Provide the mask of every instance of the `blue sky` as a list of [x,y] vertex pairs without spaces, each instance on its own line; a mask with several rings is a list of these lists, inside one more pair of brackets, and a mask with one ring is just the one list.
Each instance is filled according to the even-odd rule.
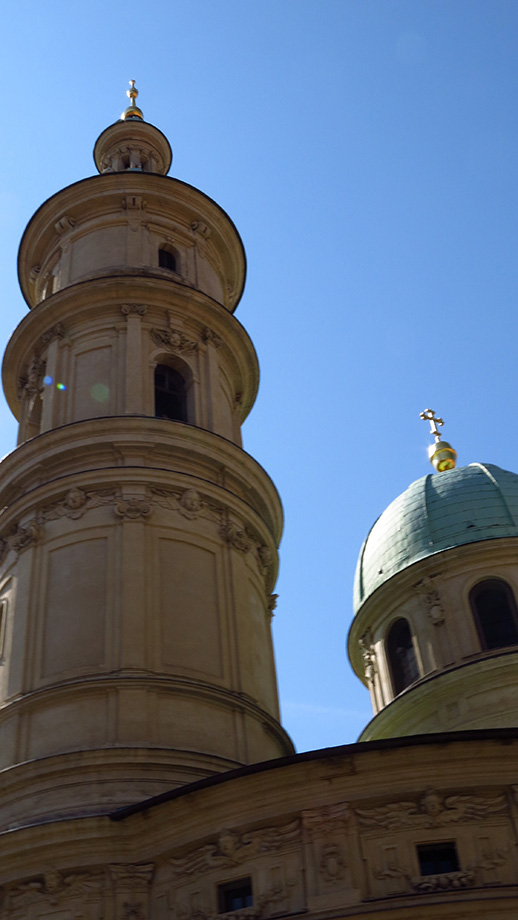
[[[354,568],[363,537],[384,507],[412,481],[428,473],[428,430],[418,413],[430,405],[446,419],[444,434],[458,450],[460,463],[487,461],[518,470],[515,418],[518,267],[516,252],[518,229],[517,187],[518,5],[515,0],[212,0],[173,0],[147,13],[141,3],[94,0],[85,5],[21,0],[3,11],[1,272],[3,280],[0,338],[4,342],[26,311],[16,280],[16,252],[25,224],[42,201],[63,186],[95,172],[91,152],[96,137],[124,109],[127,80],[135,77],[145,117],[163,130],[174,148],[172,174],[202,189],[226,209],[241,232],[248,258],[248,283],[237,315],[255,342],[261,366],[261,389],[244,431],[245,446],[267,469],[280,491],[286,515],[274,632],[284,721],[299,750],[354,741],[370,715],[368,693],[351,673],[345,654]],[[0,450],[7,453],[15,443],[16,425],[2,406]]]

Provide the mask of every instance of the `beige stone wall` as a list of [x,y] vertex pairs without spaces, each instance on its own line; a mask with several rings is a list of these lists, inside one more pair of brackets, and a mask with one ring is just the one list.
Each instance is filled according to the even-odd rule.
[[[227,775],[198,788],[180,790],[135,811],[73,819],[53,825],[34,824],[0,836],[0,890],[2,894],[2,920],[101,918],[108,920],[209,920],[266,920],[280,916],[375,918],[465,918],[511,920],[518,910],[516,833],[518,818],[514,765],[518,740],[515,735],[465,741],[445,736],[433,743],[354,745],[321,754],[306,755],[240,775]],[[457,847],[458,870],[437,875],[422,875],[417,847],[447,842]],[[222,913],[218,896],[221,885],[250,881],[253,903],[239,911]]]

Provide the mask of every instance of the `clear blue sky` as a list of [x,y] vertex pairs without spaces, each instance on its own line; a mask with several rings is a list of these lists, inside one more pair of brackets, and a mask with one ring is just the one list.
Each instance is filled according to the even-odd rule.
[[[42,201],[61,187],[95,172],[91,152],[96,136],[122,112],[128,80],[135,77],[145,117],[166,132],[175,151],[172,174],[203,189],[227,210],[241,233],[248,255],[248,284],[237,314],[257,346],[262,375],[259,397],[244,431],[246,449],[263,464],[280,489],[286,516],[274,630],[284,722],[299,750],[354,741],[370,715],[369,695],[349,669],[345,653],[355,563],[363,538],[376,517],[409,483],[427,473],[428,432],[418,413],[430,405],[446,419],[444,434],[458,450],[460,463],[486,460],[517,471],[516,397],[518,260],[517,153],[518,3],[513,0],[171,0],[154,10],[132,0],[93,0],[81,5],[62,0],[20,0],[2,10],[2,180],[0,341],[5,341],[26,310],[16,280],[16,249],[25,224]],[[7,408],[1,408],[0,452],[9,452],[15,443],[15,425]]]

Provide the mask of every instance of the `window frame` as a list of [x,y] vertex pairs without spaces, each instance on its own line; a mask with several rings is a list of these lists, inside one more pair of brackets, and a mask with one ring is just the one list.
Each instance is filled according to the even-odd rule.
[[[518,645],[518,609],[514,592],[512,587],[505,579],[495,576],[477,581],[470,590],[468,597],[470,607],[482,651],[495,651],[501,649],[506,649]],[[488,590],[493,586],[499,589],[505,596],[510,617],[509,622],[514,626],[514,640],[502,644],[492,644],[482,621],[481,612],[477,607],[477,596]]]
[[[247,876],[242,878],[232,880],[224,883],[218,884],[217,892],[218,906],[218,913],[222,913],[226,914],[249,909],[254,906],[254,900],[252,880],[251,876]],[[228,907],[227,898],[232,895],[232,892],[236,892],[247,889],[247,892],[243,899],[251,901],[236,907]]]
[[[188,394],[188,382],[182,372],[175,367],[169,364],[157,363],[154,368],[153,376],[154,417],[171,421],[189,423]],[[178,398],[181,404],[180,417],[174,417],[171,415],[158,414],[157,407],[157,395],[158,393]],[[163,369],[170,375],[175,377],[182,387],[178,386],[178,394],[173,389],[169,390],[165,387],[159,388],[157,385],[157,373]]]
[[[426,843],[416,844],[417,861],[419,866],[420,877],[425,878],[437,875],[448,875],[453,873],[462,871],[458,854],[457,844],[455,840],[450,840],[446,841],[433,841]],[[439,854],[441,850],[445,852],[449,849],[453,855],[452,864],[453,868],[442,869],[434,867],[434,871],[423,871],[423,865],[426,861],[431,862],[430,855],[426,855],[424,851],[429,851],[430,854],[435,850]]]
[[[158,267],[162,270],[170,272],[175,274],[179,274],[180,262],[178,251],[170,244],[165,242],[158,245]],[[163,254],[173,260],[174,266],[161,264],[161,255]]]
[[[409,622],[405,617],[398,617],[389,627],[385,636],[384,644],[385,656],[394,696],[397,696],[409,687],[414,685],[421,677],[417,654],[417,649]],[[413,660],[415,667],[415,676],[402,685],[400,678],[402,675],[402,669],[399,676],[397,670],[402,667],[395,657],[391,644],[391,638],[394,633],[397,626],[401,627],[403,623],[407,628],[413,654]]]

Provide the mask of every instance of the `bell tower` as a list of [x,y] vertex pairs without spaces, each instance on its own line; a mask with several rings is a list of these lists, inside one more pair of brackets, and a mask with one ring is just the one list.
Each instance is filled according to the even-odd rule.
[[6,350],[2,377],[7,400],[19,423],[18,447],[1,463],[0,472],[1,750],[4,796],[0,827],[23,821],[29,799],[34,800],[33,814],[58,816],[129,803],[234,767],[292,753],[293,746],[280,724],[270,625],[283,513],[278,495],[264,469],[242,449],[240,427],[255,401],[259,368],[251,340],[233,314],[243,292],[246,264],[242,242],[230,218],[214,201],[192,186],[167,176],[173,154],[165,135],[143,119],[132,80],[129,105],[119,121],[107,128],[95,143],[94,156],[99,175],[75,183],[47,200],[30,220],[19,249],[19,280],[30,311],[15,331]]

